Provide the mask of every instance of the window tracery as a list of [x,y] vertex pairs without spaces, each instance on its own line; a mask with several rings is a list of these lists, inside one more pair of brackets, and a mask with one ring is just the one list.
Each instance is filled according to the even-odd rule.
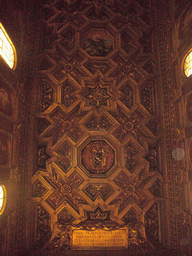
[[0,54],[1,56],[8,65],[10,68],[14,70],[16,67],[16,51],[14,46],[12,42],[4,28],[2,24],[0,22]]
[[0,215],[2,215],[4,211],[6,203],[6,193],[7,195],[5,186],[1,185],[0,188]]
[[184,72],[187,78],[188,77],[192,75],[192,52],[191,50],[185,59],[184,64]]

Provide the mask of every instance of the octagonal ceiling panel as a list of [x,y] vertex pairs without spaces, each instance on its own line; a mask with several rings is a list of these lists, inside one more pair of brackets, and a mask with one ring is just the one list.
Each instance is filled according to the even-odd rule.
[[95,140],[88,143],[82,150],[82,166],[91,174],[105,174],[114,166],[115,160],[115,153],[111,146],[105,141],[103,140]]
[[81,39],[81,40],[80,44],[82,48],[89,56],[96,57],[105,57],[114,50],[115,46],[114,43],[114,39],[111,34],[107,31],[103,29],[90,29]]
[[85,172],[87,176],[92,177],[102,178],[105,177],[108,172],[113,170],[116,164],[116,154],[115,150],[111,144],[106,140],[102,139],[91,139],[91,138],[87,140],[79,147],[78,152],[79,157],[78,162],[79,167]]

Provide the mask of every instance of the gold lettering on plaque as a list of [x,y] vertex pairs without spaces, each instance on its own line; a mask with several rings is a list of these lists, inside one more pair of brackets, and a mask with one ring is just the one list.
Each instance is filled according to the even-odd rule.
[[121,247],[127,248],[128,246],[128,231],[127,227],[124,228],[116,230],[106,230],[100,229],[90,230],[86,230],[76,229],[72,230],[72,238],[71,240],[72,244],[72,248],[77,249],[81,249],[81,250],[85,249],[98,248],[123,248]]

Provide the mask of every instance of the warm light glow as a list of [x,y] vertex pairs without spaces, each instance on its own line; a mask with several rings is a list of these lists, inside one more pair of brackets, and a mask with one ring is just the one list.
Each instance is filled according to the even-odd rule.
[[2,214],[5,208],[6,200],[6,190],[5,186],[1,185],[0,188],[0,216]]
[[0,54],[5,61],[9,66],[11,69],[15,69],[16,65],[16,53],[15,48],[4,28],[2,24],[0,22]]
[[187,56],[184,62],[184,72],[187,77],[189,77],[192,73],[192,50]]

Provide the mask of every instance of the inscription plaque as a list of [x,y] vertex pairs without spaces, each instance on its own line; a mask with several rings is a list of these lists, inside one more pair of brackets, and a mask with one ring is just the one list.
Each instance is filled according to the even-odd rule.
[[126,248],[128,247],[128,228],[127,227],[123,228],[114,230],[105,230],[101,229],[91,230],[86,230],[76,229],[72,230],[72,237],[71,241],[72,249],[78,249],[82,250],[91,249],[106,249],[111,248],[115,249]]

